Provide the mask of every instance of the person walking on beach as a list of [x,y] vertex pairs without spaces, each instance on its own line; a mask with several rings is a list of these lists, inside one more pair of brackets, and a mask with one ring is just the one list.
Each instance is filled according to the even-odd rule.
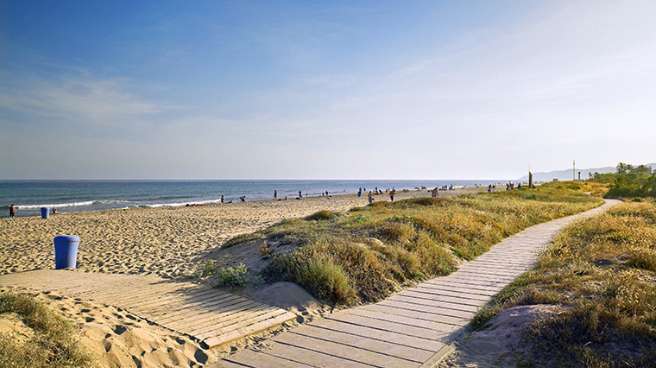
[[301,199],[303,198],[302,193],[303,192],[299,190],[298,193],[298,198]]
[[11,217],[15,217],[16,213],[16,208],[15,204],[10,204],[9,209],[9,216]]
[[278,199],[277,198],[277,190],[274,190],[273,197],[274,200]]
[[357,193],[357,197],[359,198],[362,197],[362,187],[360,187]]
[[370,190],[368,193],[368,202],[370,205],[373,204],[374,200],[373,194]]
[[223,204],[224,202],[224,197],[223,193],[220,197],[220,203]]
[[395,189],[392,189],[389,193],[390,201],[392,202],[394,201],[395,191],[396,193]]

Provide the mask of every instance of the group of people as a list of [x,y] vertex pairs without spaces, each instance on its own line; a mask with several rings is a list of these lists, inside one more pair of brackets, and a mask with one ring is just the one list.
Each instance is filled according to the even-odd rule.
[[[12,218],[16,216],[19,208],[17,205],[12,203],[8,207],[9,213],[9,217]],[[52,208],[49,210],[50,214],[54,215],[58,213],[58,212],[57,208]]]
[[[374,195],[381,195],[385,192],[376,187],[373,191],[370,190],[367,195],[368,203],[371,204],[374,202]],[[395,197],[396,191],[394,188],[390,190],[385,190],[388,194],[391,202],[393,202]],[[363,191],[366,191],[366,188],[359,188],[358,192],[357,193],[357,197],[362,197]]]
[[514,182],[509,182],[507,183],[506,184],[506,191],[510,191],[516,189],[514,188],[521,189],[521,183],[518,183],[516,187]]

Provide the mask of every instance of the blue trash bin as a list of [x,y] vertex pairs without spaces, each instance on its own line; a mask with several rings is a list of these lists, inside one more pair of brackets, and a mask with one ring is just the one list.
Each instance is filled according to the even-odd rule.
[[78,236],[72,235],[62,235],[54,237],[55,259],[55,269],[76,269],[76,261],[80,239]]
[[41,216],[43,219],[47,219],[49,215],[49,208],[45,207],[41,207],[40,210]]

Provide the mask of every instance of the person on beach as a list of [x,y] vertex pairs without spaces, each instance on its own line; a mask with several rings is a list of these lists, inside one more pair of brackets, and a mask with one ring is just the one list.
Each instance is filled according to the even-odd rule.
[[360,187],[357,193],[357,197],[359,198],[362,197],[362,187]]
[[277,198],[277,190],[274,190],[273,197],[274,200],[278,199]]
[[246,202],[246,196],[241,196],[239,197],[241,202]]
[[436,186],[432,191],[431,189],[432,198],[437,198],[438,196],[438,189]]
[[220,197],[220,203],[223,204],[224,202],[224,197],[223,193]]
[[368,202],[370,205],[373,204],[374,200],[373,194],[370,190],[368,193]]
[[392,189],[389,193],[390,201],[392,202],[394,201],[394,197],[396,192],[395,189]]
[[16,213],[16,208],[15,204],[11,204],[9,207],[9,217],[15,217]]
[[299,190],[298,193],[298,198],[301,199],[303,198],[302,193],[303,192]]
[[487,189],[488,193],[490,193],[492,192],[492,185],[490,185],[492,184],[488,185],[488,191]]

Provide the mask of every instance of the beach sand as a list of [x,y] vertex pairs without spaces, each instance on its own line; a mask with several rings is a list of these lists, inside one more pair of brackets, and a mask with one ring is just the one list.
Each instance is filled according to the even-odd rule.
[[[226,240],[236,235],[255,231],[287,218],[302,217],[324,209],[340,211],[367,204],[366,196],[344,195],[340,196],[309,198],[298,200],[253,202],[187,207],[135,209],[55,215],[46,220],[34,217],[0,219],[0,274],[39,269],[53,269],[54,265],[52,238],[59,234],[74,234],[81,236],[78,265],[80,271],[115,273],[153,274],[167,278],[183,278],[194,275],[197,269],[204,264],[209,254]],[[193,339],[144,320],[129,312],[112,306],[44,292],[32,291],[33,295],[76,325],[85,350],[93,354],[96,364],[101,367],[121,367],[202,366],[216,362],[219,358],[244,345],[257,345],[266,342],[266,336],[254,336],[237,341],[222,349],[207,350]],[[321,308],[306,292],[292,284],[278,283],[253,293],[252,298],[295,311],[305,318],[315,316],[309,310]],[[29,334],[12,315],[2,315],[0,319],[0,333]],[[396,199],[430,196],[428,191],[398,191]],[[441,197],[473,192],[479,189],[467,189],[439,193]],[[389,200],[388,195],[378,195],[376,201]],[[299,311],[296,304],[303,305]]]
[[[81,239],[78,257],[78,269],[84,271],[115,273],[154,274],[167,278],[191,277],[204,260],[209,251],[235,235],[255,231],[287,218],[302,217],[324,209],[344,211],[353,207],[367,205],[366,195],[359,199],[353,194],[339,196],[306,198],[302,200],[268,201],[171,208],[141,208],[55,215],[45,220],[36,217],[6,218],[0,220],[0,274],[39,269],[49,269],[55,267],[52,240],[55,235],[64,234],[78,235]],[[431,195],[426,191],[398,192],[397,199]],[[457,190],[446,193],[442,192],[440,196],[457,194],[463,191]],[[390,199],[384,194],[375,197],[377,201]]]
[[[53,311],[72,323],[78,331],[79,341],[85,352],[91,355],[95,366],[100,368],[111,367],[181,367],[202,366],[217,361],[219,357],[214,351],[205,348],[189,337],[148,322],[122,309],[107,305],[76,299],[50,292],[29,292],[25,290],[0,289],[0,293],[10,291],[26,294],[45,304]],[[34,332],[13,314],[1,314],[0,319],[0,334],[9,334],[20,343],[27,343]]]

